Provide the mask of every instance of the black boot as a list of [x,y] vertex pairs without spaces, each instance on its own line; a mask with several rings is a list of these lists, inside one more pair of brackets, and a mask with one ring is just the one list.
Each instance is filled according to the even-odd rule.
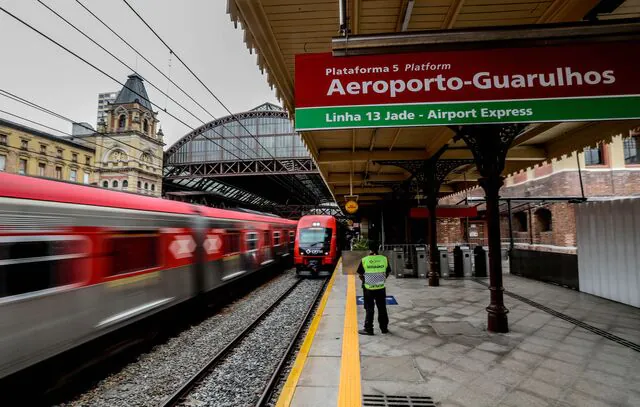
[[357,332],[362,335],[366,335],[370,336],[374,335],[373,331],[371,331],[364,329],[362,329]]

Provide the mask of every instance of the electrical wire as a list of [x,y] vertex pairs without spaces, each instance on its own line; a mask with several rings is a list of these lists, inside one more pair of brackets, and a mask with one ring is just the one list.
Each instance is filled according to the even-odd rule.
[[[40,4],[86,38],[131,71],[138,73],[132,67],[104,47],[95,40],[72,23],[41,0],[35,0]],[[143,79],[153,88],[160,92],[164,96],[166,97],[194,118],[203,124],[207,124],[205,122],[180,103],[166,93],[148,79]],[[166,106],[164,110],[166,112]]]
[[[78,125],[99,135],[109,138],[122,144],[132,149],[140,152],[149,154],[149,151],[143,150],[125,142],[107,133],[95,131],[93,128],[82,123],[74,121],[67,117],[35,103],[14,94],[3,89],[0,89],[0,95],[28,106],[70,123]],[[163,157],[152,154],[150,154],[152,157],[163,161]]]
[[[114,77],[71,50],[20,18],[10,12],[4,8],[0,6],[0,11],[2,11],[24,25],[42,36],[83,62],[114,81],[138,96],[147,101],[152,105],[161,110],[163,108],[152,102],[147,98],[118,80]],[[210,141],[239,160],[241,158],[223,147],[214,140],[202,134],[202,136]],[[195,129],[165,109],[163,111],[167,114],[193,131]]]
[[[56,156],[47,155],[40,152],[9,146],[8,145],[3,147],[5,147],[21,151],[25,151],[58,160],[66,161],[79,166],[80,167],[90,168],[97,172],[104,170],[126,174],[130,171],[119,169],[114,169],[106,167],[100,167],[93,165],[81,164],[80,162],[66,159]],[[69,136],[73,139],[73,135],[38,122],[10,112],[2,110],[0,112],[5,114],[31,123],[57,132]],[[106,147],[98,143],[83,139],[82,142],[86,142],[106,149]],[[74,140],[61,139],[60,142],[71,141],[77,144],[81,145],[83,144]],[[157,169],[161,170],[161,168],[154,166]],[[137,169],[143,171],[145,170],[139,169]]]
[[[260,142],[257,137],[250,132],[246,127],[237,117],[216,95],[195,73],[179,56],[157,33],[146,21],[130,4],[127,0],[122,0],[143,23],[162,43],[191,74],[208,92],[237,122],[257,143],[269,155],[271,159],[276,159]],[[249,148],[250,148],[246,143],[244,144]]]

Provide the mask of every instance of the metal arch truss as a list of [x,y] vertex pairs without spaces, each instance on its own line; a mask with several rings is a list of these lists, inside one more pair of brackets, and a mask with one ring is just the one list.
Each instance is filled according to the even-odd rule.
[[[201,134],[209,130],[247,118],[281,118],[288,119],[289,117],[288,113],[275,105],[271,105],[273,109],[279,109],[277,110],[253,110],[223,117],[207,123],[197,128],[184,136],[166,151],[165,156],[165,163],[168,163],[170,159],[176,151],[185,144],[189,142]],[[220,139],[236,138],[233,135],[228,137],[220,137]]]
[[165,168],[165,173],[164,178],[170,180],[177,179],[221,177],[243,176],[250,175],[279,175],[318,174],[318,169],[312,158],[291,158],[289,159],[268,159],[233,161],[226,161],[202,163],[168,164]]

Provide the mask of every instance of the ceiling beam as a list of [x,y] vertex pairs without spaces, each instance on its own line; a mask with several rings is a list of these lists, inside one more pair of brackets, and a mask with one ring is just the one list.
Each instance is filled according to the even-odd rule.
[[[353,187],[353,194],[357,195],[364,194],[372,194],[389,193],[393,191],[391,187]],[[335,194],[340,195],[347,195],[351,193],[349,187],[334,187]]]
[[400,135],[402,128],[398,127],[400,128],[397,128],[392,142],[389,147],[389,151],[393,151],[392,150]]
[[547,23],[569,22],[582,20],[588,12],[592,10],[601,0],[555,0],[545,11],[540,17],[537,22],[538,24]]
[[[347,150],[325,150],[320,150],[318,157],[318,163],[321,164],[345,162],[359,162],[389,160],[427,160],[431,156],[425,150],[419,149],[399,149],[391,151],[384,149],[379,149],[371,151],[359,149],[354,152]],[[547,159],[546,151],[543,148],[530,146],[518,146],[510,149],[507,155],[507,160],[520,161],[541,161]],[[449,149],[440,157],[443,159],[472,159],[473,156],[470,150],[463,148],[461,149]]]
[[454,26],[458,16],[464,4],[464,0],[454,0],[452,4],[450,5],[444,20],[441,25],[441,29],[450,29]]
[[[367,179],[368,181],[373,182],[400,182],[404,181],[407,177],[407,175],[403,173],[383,173],[379,174],[371,174]],[[327,183],[331,184],[335,184],[350,183],[350,173],[334,172],[329,174]],[[362,173],[353,173],[353,182],[360,182],[365,179]]]

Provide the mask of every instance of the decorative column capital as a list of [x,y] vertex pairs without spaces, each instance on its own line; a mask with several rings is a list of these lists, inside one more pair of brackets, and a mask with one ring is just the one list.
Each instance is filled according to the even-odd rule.
[[501,174],[504,169],[506,154],[516,136],[526,127],[526,124],[494,124],[492,125],[482,125],[460,126],[455,130],[459,136],[463,139],[473,154],[478,170],[483,177],[487,177],[494,174]]

